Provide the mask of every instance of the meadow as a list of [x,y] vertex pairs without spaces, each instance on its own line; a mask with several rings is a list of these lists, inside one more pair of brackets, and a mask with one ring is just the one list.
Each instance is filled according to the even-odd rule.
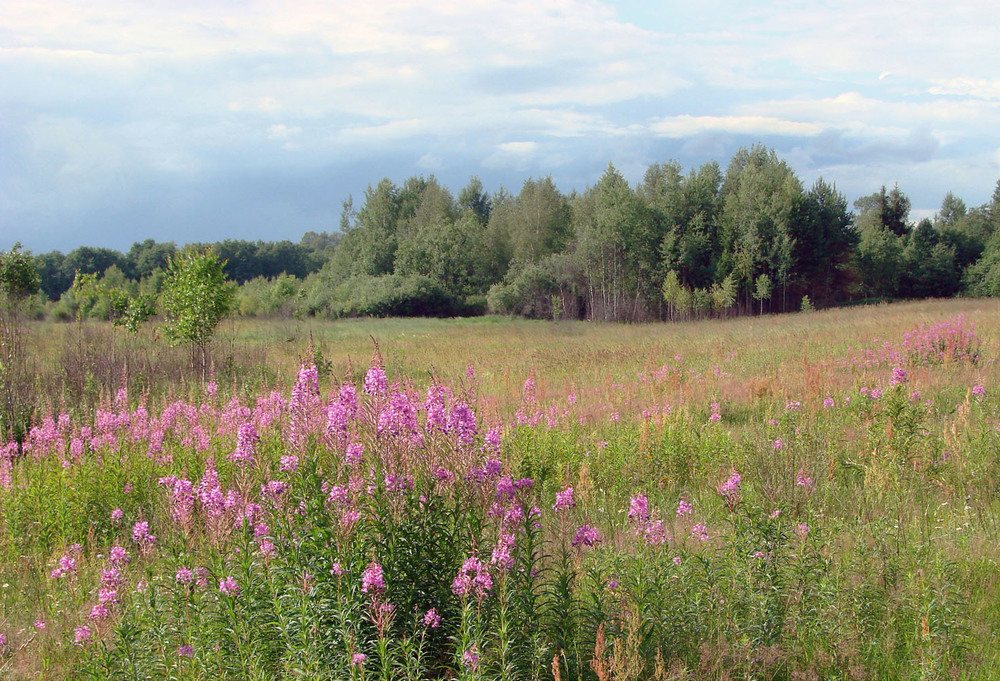
[[1000,677],[1000,408],[1000,304],[990,300],[946,300],[684,323],[625,325],[484,318],[465,320],[226,321],[216,334],[209,377],[193,371],[185,348],[168,348],[152,327],[132,336],[106,325],[37,323],[28,328],[34,425],[24,443],[0,444],[0,678],[21,679],[708,679],[976,679]]

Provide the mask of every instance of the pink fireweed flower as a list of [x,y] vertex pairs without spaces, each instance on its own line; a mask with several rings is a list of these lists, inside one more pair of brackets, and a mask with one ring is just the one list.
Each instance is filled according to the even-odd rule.
[[648,500],[645,495],[640,494],[630,498],[630,507],[627,514],[628,519],[639,524],[645,523],[649,519],[650,515],[648,504]]
[[240,587],[232,576],[228,576],[219,581],[219,591],[226,595],[234,597],[240,593]]
[[579,527],[571,543],[573,547],[577,547],[581,546],[590,547],[602,542],[600,532],[594,527],[588,524],[584,524]]
[[281,456],[279,470],[282,472],[296,472],[299,466],[299,457],[296,455]]
[[706,526],[701,523],[699,523],[692,526],[691,531],[691,536],[697,539],[702,542],[707,541],[709,537]]
[[117,508],[112,510],[110,516],[111,519],[114,524],[118,524],[123,518],[123,512],[121,508]]
[[235,451],[228,456],[230,460],[241,465],[248,465],[253,463],[260,438],[252,422],[246,422],[238,425],[237,438],[237,445]]
[[350,467],[355,467],[361,464],[363,459],[364,448],[362,444],[352,443],[347,446],[345,454],[345,464]]
[[475,671],[478,667],[479,661],[478,647],[476,643],[473,643],[472,646],[463,653],[462,664],[471,671]]
[[194,574],[190,568],[182,566],[175,571],[175,580],[179,583],[189,583],[193,582],[195,578]]
[[149,531],[149,526],[147,521],[137,521],[133,527],[133,541],[144,548],[149,547],[156,541],[156,536],[151,534]]
[[434,607],[428,610],[423,618],[423,623],[425,627],[433,629],[438,627],[441,622],[441,618]]
[[773,448],[777,451],[781,450],[782,449],[784,444],[783,440],[779,438],[780,439],[776,439],[773,443]]
[[728,506],[732,509],[739,503],[739,495],[741,480],[739,472],[733,471],[730,477],[720,485],[718,491]]
[[909,379],[906,371],[900,367],[894,367],[892,370],[892,375],[890,381],[890,385],[894,386],[899,385],[906,384]]
[[490,563],[497,566],[502,570],[511,569],[514,565],[514,560],[511,554],[512,549],[515,547],[516,540],[514,535],[505,533],[500,536],[494,549],[491,558]]
[[266,539],[261,539],[258,544],[259,552],[266,558],[270,558],[277,554],[276,548],[272,542]]
[[557,513],[565,509],[574,508],[576,504],[573,498],[573,487],[569,486],[565,490],[556,493],[556,500],[553,508]]
[[382,567],[377,562],[373,560],[362,575],[362,581],[361,592],[368,593],[374,596],[384,593],[386,589]]
[[352,657],[352,664],[356,667],[362,667],[368,659],[364,653],[355,653]]
[[678,506],[676,512],[676,517],[682,517],[689,516],[693,514],[693,507],[685,498],[681,498],[678,503]]
[[190,658],[194,658],[194,650],[193,646],[189,645],[181,645],[177,650],[177,654],[179,657]]
[[107,618],[110,613],[106,606],[102,603],[94,605],[89,615],[89,619],[100,621]]
[[82,646],[88,643],[92,640],[92,633],[89,626],[84,625],[76,628],[74,631],[74,643],[77,645]]
[[800,469],[797,476],[796,482],[796,486],[804,488],[807,491],[811,491],[814,486],[812,478],[807,475],[804,470]]
[[824,403],[823,404],[824,408],[831,408],[835,407],[835,402],[833,398],[829,397],[828,397],[824,399]]
[[373,396],[383,396],[388,390],[388,381],[385,373],[381,366],[373,364],[369,367],[364,380],[364,393]]
[[119,566],[128,564],[131,561],[125,548],[116,544],[111,547],[109,551],[107,561],[113,566]]
[[796,533],[800,538],[804,540],[811,530],[807,524],[799,524],[796,529]]
[[454,594],[460,596],[471,595],[481,599],[489,592],[493,585],[492,578],[483,564],[476,557],[469,557],[464,562],[453,582],[452,589]]
[[981,385],[975,385],[972,389],[972,394],[976,396],[985,396],[985,388]]
[[331,576],[341,577],[344,573],[344,569],[339,562],[334,562],[331,567],[330,572]]

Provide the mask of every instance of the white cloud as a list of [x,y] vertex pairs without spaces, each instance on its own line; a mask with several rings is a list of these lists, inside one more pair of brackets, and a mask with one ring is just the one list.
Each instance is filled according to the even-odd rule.
[[707,131],[762,136],[768,135],[809,136],[818,134],[824,130],[823,125],[762,116],[696,116],[682,115],[657,120],[649,126],[654,133],[668,137],[678,138],[689,137]]

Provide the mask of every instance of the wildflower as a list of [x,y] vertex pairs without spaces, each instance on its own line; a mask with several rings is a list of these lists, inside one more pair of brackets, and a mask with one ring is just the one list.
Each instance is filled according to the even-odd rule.
[[276,548],[273,543],[266,539],[260,539],[258,546],[261,553],[265,558],[269,558],[274,556],[277,553]]
[[556,512],[569,508],[574,508],[576,504],[573,498],[573,487],[569,486],[565,490],[556,493],[556,501],[553,508]]
[[89,618],[95,620],[102,620],[109,616],[109,611],[103,603],[99,603],[94,605],[89,615]]
[[382,567],[378,563],[373,560],[362,575],[362,584],[361,589],[363,593],[371,593],[373,597],[378,594],[384,593],[386,589]]
[[92,639],[92,633],[89,626],[84,625],[76,628],[74,631],[74,643],[81,646],[91,641]]
[[709,539],[706,526],[701,523],[699,523],[692,526],[691,531],[692,537],[696,538],[703,542]]
[[178,648],[177,653],[178,657],[193,658],[194,656],[194,651],[193,646],[189,645],[183,645]]
[[796,532],[801,539],[805,539],[808,534],[809,534],[810,530],[809,526],[805,524],[799,524],[796,529]]
[[364,380],[364,393],[373,396],[380,396],[385,394],[388,390],[388,381],[385,373],[381,366],[373,364],[369,367]]
[[476,557],[469,557],[463,564],[458,574],[453,581],[452,590],[455,595],[462,596],[469,594],[481,598],[493,587],[493,581],[485,567]]
[[773,442],[773,447],[776,451],[780,451],[783,447],[784,442],[783,441],[781,438],[777,439]]
[[478,646],[474,642],[473,645],[463,653],[463,665],[472,671],[475,671],[478,667],[479,661]]
[[193,572],[188,568],[182,566],[175,571],[175,580],[179,583],[189,583],[193,582],[195,578]]
[[649,519],[650,515],[648,504],[648,498],[642,494],[631,497],[629,510],[627,514],[627,518],[640,524],[644,523]]
[[725,482],[721,484],[718,490],[720,495],[723,496],[727,504],[732,508],[738,503],[741,480],[741,475],[734,470],[731,475]]
[[114,566],[117,566],[127,564],[130,560],[130,559],[125,548],[116,544],[109,551],[107,562]]
[[676,513],[677,516],[680,517],[688,516],[693,514],[693,507],[686,499],[682,498],[679,501]]
[[680,556],[676,556],[672,559],[675,565],[680,565],[682,561],[681,557]]
[[578,528],[576,533],[572,541],[572,546],[576,547],[581,546],[591,547],[600,542],[601,538],[599,531],[589,524],[584,524]]
[[796,481],[796,485],[805,489],[809,492],[814,488],[813,481],[804,471],[800,469],[798,473]]
[[823,404],[824,408],[831,408],[835,407],[835,402],[833,398],[829,397],[828,397],[824,399],[824,403]]
[[280,460],[279,471],[284,472],[295,472],[299,466],[299,457],[296,455],[288,455],[286,456],[282,456]]
[[340,577],[344,574],[344,570],[342,566],[339,562],[334,562],[329,573],[333,576]]
[[118,524],[122,520],[123,516],[123,512],[121,508],[116,508],[109,514],[111,519],[114,524]]
[[46,623],[41,619],[36,619],[36,620],[33,624],[33,625],[36,629],[40,631],[45,629],[46,627]]
[[423,619],[424,626],[431,629],[436,628],[441,624],[441,618],[434,607],[428,610]]
[[224,594],[235,597],[240,593],[240,587],[232,576],[228,576],[219,581],[219,591]]
[[361,462],[363,457],[364,448],[362,444],[354,443],[347,446],[345,456],[345,464],[350,467],[358,466]]
[[156,541],[156,537],[149,533],[149,526],[147,521],[139,521],[134,524],[133,531],[133,541],[138,544],[148,546],[152,544]]
[[909,381],[907,373],[902,367],[893,367],[892,374],[890,381],[891,386],[906,384]]
[[357,667],[362,667],[368,658],[364,653],[355,653],[352,657],[352,664]]
[[985,388],[981,385],[975,385],[972,389],[972,394],[976,396],[985,396]]
[[236,450],[229,455],[230,460],[241,465],[251,464],[255,457],[256,447],[260,440],[260,438],[252,422],[246,422],[238,425],[237,436],[237,443]]

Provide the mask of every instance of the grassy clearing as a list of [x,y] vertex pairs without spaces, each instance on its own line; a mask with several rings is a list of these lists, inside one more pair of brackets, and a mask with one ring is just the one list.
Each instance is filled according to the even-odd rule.
[[[0,459],[0,674],[16,679],[113,678],[824,679],[987,678],[1000,668],[1000,597],[995,548],[1000,532],[999,314],[991,301],[945,301],[687,324],[618,326],[502,320],[395,320],[230,324],[213,350],[216,381],[204,385],[186,372],[184,352],[165,349],[152,337],[126,338],[102,327],[38,326],[31,331],[40,371],[38,425],[23,453],[9,445]],[[370,369],[374,337],[383,367]]]

